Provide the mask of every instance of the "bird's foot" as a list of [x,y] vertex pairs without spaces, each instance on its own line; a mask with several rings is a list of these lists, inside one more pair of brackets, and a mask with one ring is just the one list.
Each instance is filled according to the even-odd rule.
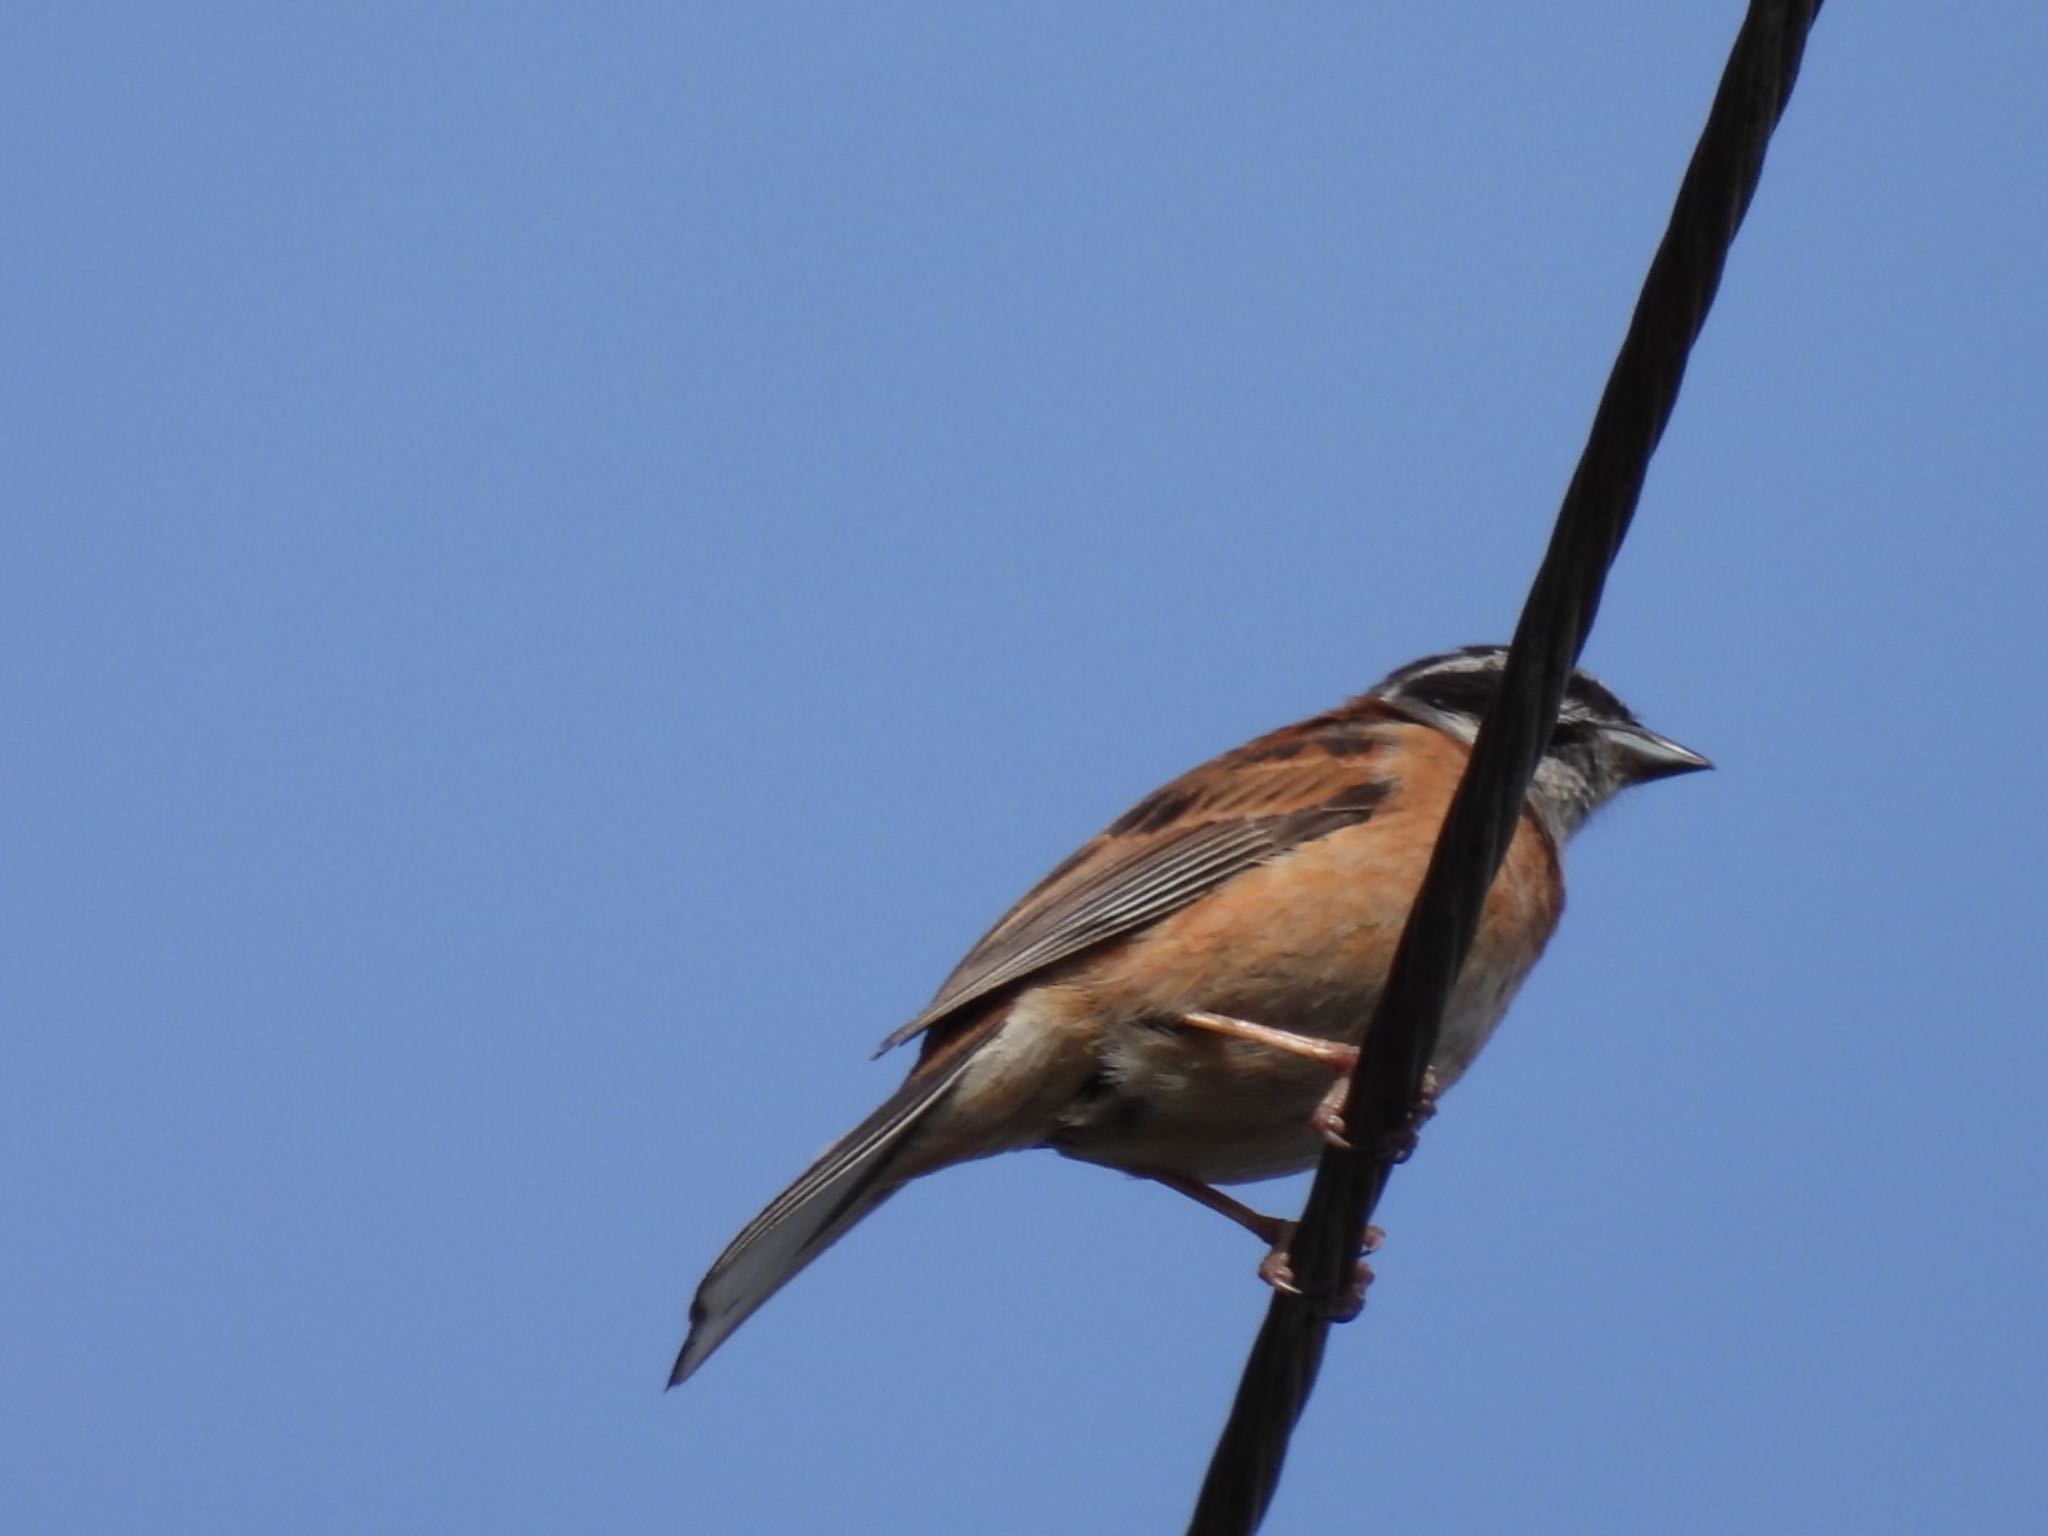
[[[1439,1086],[1432,1068],[1425,1072],[1407,1120],[1381,1141],[1376,1160],[1391,1164],[1405,1162],[1418,1147],[1420,1130],[1436,1114]],[[1328,1144],[1341,1150],[1351,1150],[1344,1115],[1350,1084],[1349,1076],[1339,1076],[1318,1102],[1310,1117],[1310,1125]]]
[[[1360,1256],[1349,1284],[1333,1305],[1329,1314],[1331,1322],[1342,1323],[1355,1319],[1363,1309],[1367,1289],[1376,1276],[1364,1256],[1374,1252],[1384,1240],[1384,1232],[1376,1226],[1367,1226]],[[1300,1288],[1295,1282],[1288,1250],[1296,1224],[1291,1221],[1278,1222],[1280,1236],[1258,1267],[1259,1277],[1272,1288],[1293,1295],[1301,1295]]]

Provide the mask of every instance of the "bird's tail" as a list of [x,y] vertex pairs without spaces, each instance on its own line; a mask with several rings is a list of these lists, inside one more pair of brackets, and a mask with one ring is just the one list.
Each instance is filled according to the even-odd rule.
[[948,1043],[956,1048],[928,1054],[892,1097],[852,1131],[837,1141],[733,1239],[702,1280],[692,1304],[690,1330],[668,1380],[671,1388],[686,1380],[738,1326],[830,1245],[901,1186],[907,1175],[902,1154],[907,1133],[946,1095],[968,1063],[987,1029],[964,1031],[968,1037]]

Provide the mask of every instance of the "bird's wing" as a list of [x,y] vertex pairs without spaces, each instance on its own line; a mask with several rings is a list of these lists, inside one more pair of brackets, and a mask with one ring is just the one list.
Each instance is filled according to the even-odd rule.
[[1137,930],[1193,901],[1249,867],[1369,817],[1387,792],[1381,758],[1388,741],[1380,728],[1391,716],[1369,698],[1269,734],[1203,765],[1149,795],[1048,874],[978,941],[919,1014],[887,1038],[882,1050],[903,1043],[969,1004],[1085,950]]

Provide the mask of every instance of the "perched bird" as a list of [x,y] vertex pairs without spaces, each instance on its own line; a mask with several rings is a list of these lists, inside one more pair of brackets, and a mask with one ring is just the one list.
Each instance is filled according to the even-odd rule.
[[[1260,1273],[1283,1286],[1286,1223],[1253,1212],[1212,1186],[1271,1178],[1308,1167],[1342,1130],[1336,1084],[1355,1059],[1412,900],[1506,655],[1490,645],[1419,659],[1343,706],[1255,739],[1154,791],[1049,873],[970,950],[923,1011],[884,1041],[884,1049],[923,1035],[918,1061],[894,1095],[826,1152],[732,1241],[700,1284],[670,1386],[685,1380],[749,1315],[830,1244],[909,1180],[951,1164],[1038,1146],[1161,1182],[1237,1220],[1275,1246]],[[1628,786],[1709,767],[1707,759],[1648,729],[1601,683],[1576,672],[1443,1023],[1431,1074],[1447,1088],[1479,1052],[1552,933],[1564,903],[1559,850],[1593,810]]]

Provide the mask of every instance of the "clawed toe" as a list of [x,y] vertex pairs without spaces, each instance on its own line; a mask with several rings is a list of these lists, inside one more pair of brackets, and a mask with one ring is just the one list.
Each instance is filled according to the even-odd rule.
[[1367,1289],[1375,1278],[1371,1267],[1362,1258],[1358,1263],[1351,1283],[1331,1311],[1330,1320],[1334,1323],[1350,1322],[1360,1315],[1364,1307]]
[[[1425,1071],[1406,1121],[1386,1136],[1379,1145],[1378,1160],[1391,1165],[1406,1162],[1418,1148],[1420,1130],[1436,1113],[1439,1088],[1433,1068]],[[1320,1115],[1324,1104],[1319,1104],[1316,1114]],[[1324,1103],[1330,1102],[1327,1094]]]
[[[1292,1240],[1294,1223],[1287,1223],[1278,1240],[1258,1266],[1259,1278],[1275,1290],[1298,1297],[1302,1293],[1294,1277],[1288,1247]],[[1375,1278],[1370,1266],[1361,1255],[1349,1283],[1330,1308],[1329,1317],[1333,1323],[1350,1322],[1362,1312],[1367,1289]],[[1376,1250],[1384,1240],[1384,1232],[1375,1226],[1368,1226],[1362,1244],[1362,1255]]]
[[1339,1071],[1312,1111],[1310,1117],[1310,1126],[1327,1145],[1341,1151],[1354,1150],[1348,1137],[1344,1111],[1347,1106],[1350,1088],[1349,1071],[1345,1069]]
[[1310,1115],[1310,1126],[1329,1146],[1342,1151],[1353,1151],[1353,1145],[1347,1138],[1345,1120],[1340,1107],[1333,1105],[1326,1097]]
[[[1407,1120],[1378,1144],[1378,1160],[1391,1164],[1405,1162],[1417,1149],[1420,1130],[1436,1113],[1438,1086],[1433,1069],[1425,1072]],[[1345,1116],[1350,1087],[1348,1072],[1340,1071],[1309,1115],[1310,1128],[1328,1145],[1342,1151],[1354,1150],[1349,1139]]]
[[1261,1280],[1274,1289],[1292,1295],[1301,1295],[1299,1287],[1295,1284],[1289,1255],[1287,1249],[1287,1239],[1283,1239],[1261,1261],[1258,1267],[1258,1273]]

